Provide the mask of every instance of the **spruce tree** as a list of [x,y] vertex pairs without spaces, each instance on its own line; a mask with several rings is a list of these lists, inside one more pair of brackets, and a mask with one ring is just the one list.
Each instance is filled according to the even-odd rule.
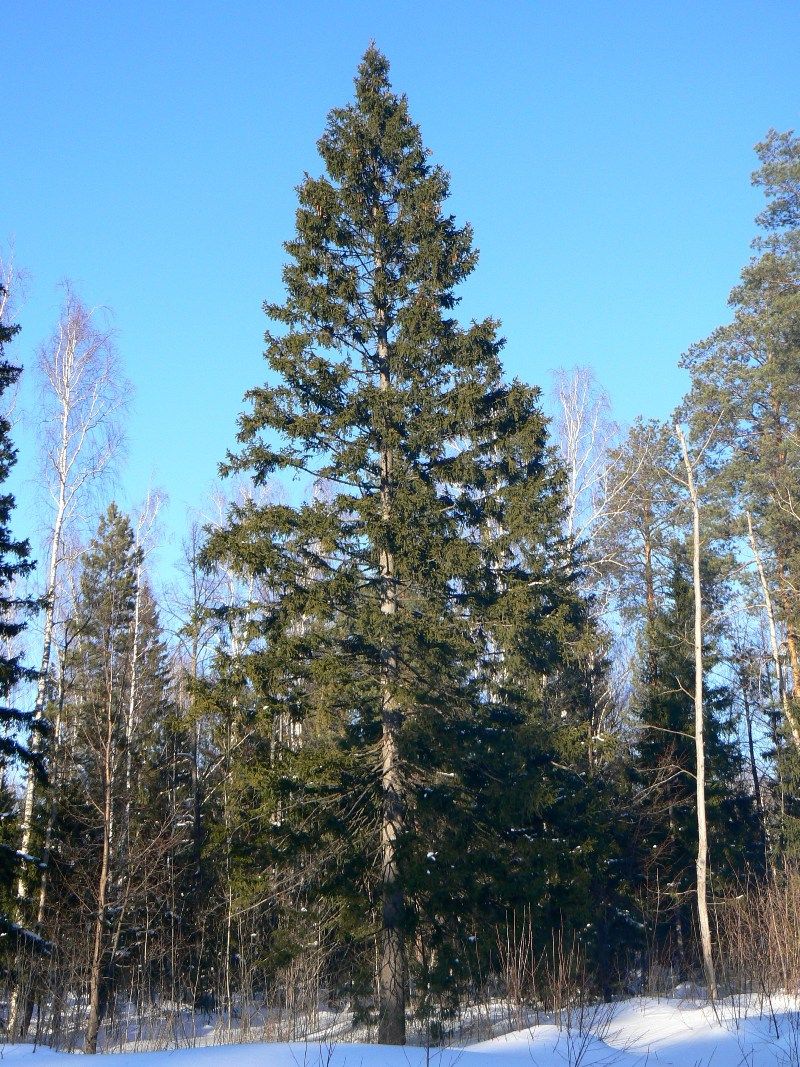
[[536,389],[503,379],[497,323],[490,318],[463,328],[453,314],[456,287],[477,265],[471,230],[444,212],[449,176],[430,159],[403,97],[391,91],[386,58],[370,46],[358,68],[353,104],[332,111],[318,146],[327,174],[305,178],[300,188],[295,237],[286,244],[285,302],[267,304],[266,358],[277,381],[248,393],[252,409],[240,418],[240,453],[229,456],[226,471],[248,471],[259,484],[285,471],[309,491],[305,502],[234,506],[227,527],[212,534],[208,553],[243,574],[256,575],[270,595],[252,606],[247,668],[268,745],[269,775],[260,785],[272,862],[293,863],[320,893],[335,894],[337,915],[360,945],[374,918],[378,929],[378,1038],[385,1043],[404,1042],[408,956],[418,963],[427,932],[433,939],[432,967],[446,974],[456,961],[446,949],[462,905],[474,916],[523,903],[527,845],[538,837],[533,825],[554,794],[548,757],[559,722],[547,700],[556,692],[569,638],[581,624],[569,551],[563,539],[563,482],[547,440]]
[[[3,651],[0,656],[0,800],[7,812],[13,805],[11,793],[6,787],[6,770],[17,761],[34,765],[39,773],[44,773],[44,767],[33,746],[25,742],[31,729],[33,716],[15,706],[13,696],[20,684],[35,677],[35,673],[23,665],[21,654],[10,650],[26,625],[23,616],[39,607],[35,600],[20,596],[15,584],[31,572],[33,564],[29,559],[29,543],[13,536],[10,526],[15,497],[8,491],[0,493],[0,639]],[[4,898],[0,904],[0,928],[17,936],[25,936],[24,914],[11,915],[11,880],[18,863],[28,858],[19,856],[10,839],[0,844],[0,880]],[[5,347],[19,332],[19,326],[3,322],[8,296],[6,288],[0,284],[0,398],[16,383],[22,370],[6,358]],[[16,461],[17,453],[11,438],[11,423],[4,411],[0,416],[0,485],[5,484]],[[4,821],[4,838],[7,834],[8,821]],[[44,724],[37,724],[37,729],[44,730]]]

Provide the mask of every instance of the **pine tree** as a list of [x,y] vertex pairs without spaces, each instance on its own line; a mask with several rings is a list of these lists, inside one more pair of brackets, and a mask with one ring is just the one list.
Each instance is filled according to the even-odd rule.
[[800,750],[800,709],[795,682],[800,675],[800,621],[796,593],[800,579],[800,543],[797,502],[800,497],[800,386],[797,369],[800,346],[800,137],[772,130],[756,148],[762,165],[753,176],[753,183],[763,188],[769,202],[756,221],[767,231],[753,242],[756,253],[729,297],[734,319],[688,350],[681,364],[692,374],[692,387],[684,405],[697,441],[714,431],[706,459],[716,470],[716,488],[740,538],[748,536],[762,557],[769,588],[764,589],[775,602],[775,614],[785,630],[788,667],[776,701],[785,715],[787,733]]
[[442,168],[432,164],[403,98],[390,89],[387,60],[371,46],[358,69],[353,105],[332,111],[318,147],[328,174],[303,180],[285,275],[286,301],[264,306],[275,327],[266,333],[266,358],[279,383],[250,391],[251,411],[240,417],[240,453],[229,457],[227,471],[249,471],[259,484],[284,471],[315,492],[303,503],[233,506],[228,527],[213,533],[208,552],[241,574],[257,575],[269,596],[252,606],[250,647],[245,658],[269,771],[258,785],[271,859],[293,865],[316,896],[335,900],[340,934],[348,924],[352,943],[361,945],[374,920],[378,930],[379,1041],[404,1041],[408,962],[433,930],[433,968],[449,970],[455,957],[444,952],[463,903],[473,916],[521,901],[526,850],[555,791],[548,760],[558,727],[550,700],[568,658],[565,650],[582,617],[573,586],[573,564],[563,537],[564,496],[562,475],[547,442],[536,389],[503,380],[497,324],[490,318],[463,328],[453,316],[455,288],[476,266],[471,230],[442,211],[450,183]]
[[[19,595],[15,584],[31,572],[33,564],[29,559],[28,541],[15,539],[9,526],[14,505],[13,493],[0,493],[0,641],[2,648],[0,655],[0,776],[1,781],[0,800],[7,815],[13,807],[12,795],[6,786],[6,770],[17,761],[32,765],[40,775],[44,772],[43,763],[25,737],[32,727],[32,715],[14,706],[12,697],[20,684],[34,679],[35,673],[23,665],[21,656],[14,646],[25,625],[23,618],[39,606],[35,600]],[[11,913],[10,884],[21,858],[9,837],[0,846],[0,884],[3,898],[0,904],[0,929],[16,936],[26,936],[25,915]],[[6,359],[5,346],[19,333],[19,326],[8,324],[3,320],[8,294],[6,288],[0,284],[0,398],[18,380],[22,369]],[[0,417],[0,484],[5,484],[16,461],[17,453],[11,438],[11,423],[4,412]],[[4,822],[4,838],[9,824],[7,818]],[[36,728],[43,732],[45,724],[39,723]]]

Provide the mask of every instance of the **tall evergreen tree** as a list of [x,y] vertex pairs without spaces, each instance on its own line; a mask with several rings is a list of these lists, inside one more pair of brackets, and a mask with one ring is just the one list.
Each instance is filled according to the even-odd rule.
[[701,441],[713,430],[707,458],[716,469],[716,486],[743,539],[748,533],[748,515],[752,542],[761,553],[779,623],[784,627],[788,669],[780,687],[788,734],[800,750],[800,703],[796,681],[800,678],[800,617],[796,593],[800,583],[800,384],[797,373],[800,340],[800,136],[773,131],[756,147],[761,163],[752,180],[764,190],[768,204],[757,220],[765,232],[752,243],[756,253],[728,298],[734,318],[688,350],[682,362],[692,375],[692,387],[685,404],[695,438]]
[[[7,811],[13,808],[13,798],[5,783],[5,770],[17,761],[33,765],[41,774],[44,769],[33,748],[26,741],[32,726],[32,715],[14,706],[13,697],[18,685],[35,677],[35,673],[23,665],[21,655],[14,646],[25,625],[24,616],[37,608],[36,601],[19,595],[16,583],[31,571],[33,564],[29,559],[29,543],[14,537],[10,525],[15,497],[8,491],[0,493],[0,728],[0,800]],[[2,889],[0,908],[0,929],[19,935],[25,935],[24,915],[11,913],[10,882],[20,860],[25,863],[28,857],[20,857],[9,839],[0,844],[0,885]],[[8,290],[0,284],[0,399],[18,380],[22,368],[6,359],[5,346],[19,333],[19,326],[4,321],[8,297]],[[5,484],[16,461],[17,453],[11,438],[11,424],[5,411],[0,414],[0,485]],[[4,820],[4,839],[8,833],[9,822]],[[43,731],[45,724],[39,723],[36,728]]]
[[463,328],[454,317],[455,288],[476,266],[471,231],[442,210],[450,187],[445,170],[431,163],[405,101],[390,89],[387,60],[371,46],[358,69],[354,104],[332,111],[318,148],[328,174],[301,183],[295,237],[286,244],[285,303],[264,306],[275,327],[266,333],[266,358],[279,383],[250,391],[252,410],[240,417],[240,453],[229,457],[226,470],[249,471],[260,484],[279,471],[321,488],[302,504],[238,505],[210,541],[209,552],[237,571],[261,577],[271,598],[253,605],[248,671],[271,743],[271,840],[276,851],[314,874],[318,892],[337,893],[339,916],[350,916],[357,942],[376,919],[379,1041],[404,1042],[409,948],[422,929],[438,931],[432,966],[448,968],[444,932],[467,899],[473,915],[511,891],[502,873],[515,872],[519,894],[526,846],[553,790],[547,755],[560,724],[553,712],[568,641],[582,622],[563,534],[563,482],[549,447],[536,389],[503,380],[497,324],[490,318]]

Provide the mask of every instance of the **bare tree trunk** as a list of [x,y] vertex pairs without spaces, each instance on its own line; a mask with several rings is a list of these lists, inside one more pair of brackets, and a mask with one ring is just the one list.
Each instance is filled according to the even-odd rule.
[[[194,991],[192,1000],[195,1010],[198,1002],[198,992],[202,969],[202,948],[199,918],[200,895],[202,890],[203,858],[203,809],[202,780],[200,770],[200,723],[196,721],[190,723],[191,736],[190,747],[191,815],[192,890],[195,901],[191,910],[190,935],[190,973],[186,978],[187,985]],[[192,647],[191,666],[191,676],[195,685],[199,679],[197,642],[194,638]]]
[[[404,894],[398,860],[399,839],[404,829],[404,807],[398,737],[403,715],[396,696],[398,663],[397,650],[390,644],[385,644],[381,657],[380,681],[382,726],[382,759],[381,776],[382,796],[381,853],[382,914],[379,976],[379,1016],[378,1041],[385,1044],[405,1044],[406,971],[404,937]],[[397,613],[397,587],[394,555],[385,543],[379,552],[381,611],[388,621]],[[393,472],[393,452],[384,446],[381,452],[381,474],[380,497],[385,537],[391,517],[391,492]],[[381,391],[386,394],[390,385],[389,350],[384,310],[378,309],[378,351]]]
[[688,489],[692,507],[693,527],[693,555],[694,637],[695,680],[694,692],[696,769],[696,796],[698,839],[698,847],[696,864],[697,876],[697,903],[703,963],[709,995],[712,1000],[717,999],[716,981],[711,946],[711,937],[707,903],[708,859],[705,786],[704,720],[703,707],[703,639],[702,596],[700,561],[700,519],[698,493],[684,435],[677,423],[675,429],[680,441],[686,473]]
[[[66,622],[63,627],[63,643],[59,651],[59,663],[58,686],[56,696],[56,713],[51,744],[51,769],[49,799],[42,851],[42,873],[40,882],[36,924],[38,933],[43,929],[49,889],[49,867],[52,850],[59,792],[67,755],[67,747],[64,736],[65,704],[67,690],[66,667],[69,649],[73,641],[79,638],[79,634]],[[75,575],[73,571],[68,578],[72,587]],[[75,591],[73,587],[71,593],[74,599]]]
[[[223,822],[225,830],[225,933],[224,956],[224,996],[226,1025],[229,1033],[232,1029],[233,1013],[231,978],[230,968],[232,949],[232,918],[233,904],[231,858],[231,844],[230,815],[228,793],[228,780],[229,772],[228,761],[226,758],[225,775],[225,783],[223,789]],[[228,746],[230,735],[230,728],[228,734]]]

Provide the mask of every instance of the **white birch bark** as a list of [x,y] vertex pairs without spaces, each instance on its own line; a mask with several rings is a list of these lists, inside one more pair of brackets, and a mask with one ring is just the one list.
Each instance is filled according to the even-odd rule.
[[685,438],[680,426],[676,422],[675,431],[680,443],[686,474],[686,482],[692,507],[693,539],[692,563],[693,570],[695,684],[694,689],[696,773],[696,795],[698,846],[696,863],[697,879],[697,905],[703,964],[709,995],[712,1000],[716,999],[716,982],[711,943],[711,936],[708,909],[708,850],[705,789],[704,704],[703,687],[703,627],[700,558],[700,513],[698,492]]

